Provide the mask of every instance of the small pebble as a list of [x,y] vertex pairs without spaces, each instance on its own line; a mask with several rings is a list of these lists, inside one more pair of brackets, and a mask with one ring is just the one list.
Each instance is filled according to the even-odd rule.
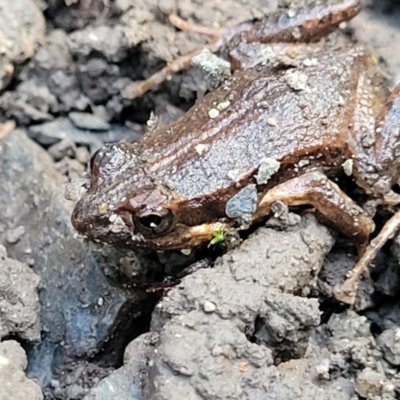
[[201,156],[204,152],[206,150],[206,146],[203,144],[199,144],[195,146],[195,151]]
[[78,128],[87,130],[98,131],[106,131],[110,129],[109,123],[101,118],[89,113],[81,112],[70,112],[68,117],[73,124]]
[[65,157],[73,157],[75,153],[75,145],[73,141],[68,138],[66,138],[57,143],[56,143],[49,147],[48,152],[53,159],[53,160],[58,161],[64,158]]
[[280,162],[272,158],[265,158],[261,160],[261,161],[258,172],[256,176],[257,184],[260,184],[259,185],[268,183],[269,179],[279,170],[280,166]]
[[223,101],[219,103],[218,102],[217,109],[221,111],[229,107],[230,103],[230,101],[228,100],[224,100],[226,101]]
[[212,348],[211,353],[214,357],[221,356],[219,355],[223,354],[223,349],[220,345],[216,345]]
[[213,108],[209,110],[208,114],[211,119],[213,119],[219,116],[220,113],[218,109],[214,108]]
[[85,164],[89,162],[91,156],[90,153],[86,147],[82,146],[79,147],[75,149],[75,157],[79,163],[80,162],[81,164]]
[[306,58],[303,62],[304,65],[308,67],[311,66],[313,66],[317,65],[318,62],[317,59],[314,59]]
[[250,219],[252,214],[256,210],[258,198],[257,193],[256,184],[251,184],[242,189],[231,198],[227,201],[225,211],[226,215],[230,218],[241,218],[245,220]]
[[25,233],[25,227],[23,226],[19,226],[15,228],[8,230],[6,234],[6,241],[10,244],[14,244],[18,242]]
[[329,360],[325,359],[321,360],[321,363],[316,366],[316,371],[320,379],[329,379],[329,371],[330,365]]
[[87,179],[83,178],[78,178],[80,179],[75,179],[65,185],[64,194],[65,199],[70,201],[74,201],[75,202],[79,200],[86,191],[86,190],[85,186],[89,183]]
[[342,167],[344,171],[347,176],[351,176],[353,172],[353,168],[354,162],[352,159],[347,159],[342,165]]
[[216,306],[213,302],[207,301],[205,301],[203,305],[204,312],[208,313],[212,313],[216,310]]
[[201,53],[191,59],[191,64],[196,67],[199,68],[203,76],[208,90],[211,91],[215,89],[224,81],[231,75],[231,66],[229,62],[221,58],[212,53],[208,49],[204,49]]
[[288,70],[285,75],[286,81],[289,86],[296,91],[305,90],[307,87],[308,76],[298,71],[296,71]]

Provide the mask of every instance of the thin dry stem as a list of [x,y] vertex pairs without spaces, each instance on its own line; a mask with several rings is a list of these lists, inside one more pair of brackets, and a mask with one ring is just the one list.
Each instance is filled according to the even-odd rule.
[[133,99],[141,96],[148,91],[156,87],[165,81],[170,79],[175,74],[190,67],[192,58],[200,53],[204,49],[208,49],[212,52],[216,52],[228,40],[241,29],[240,26],[225,29],[204,27],[187,22],[175,15],[169,15],[170,22],[178,28],[189,33],[193,33],[202,35],[208,37],[210,42],[201,49],[179,57],[145,80],[141,82],[129,85],[122,91],[122,95],[128,99]]
[[16,125],[15,121],[9,120],[11,121],[7,121],[1,124],[0,125],[0,140],[5,137],[12,131],[15,129]]
[[379,251],[387,241],[393,237],[400,227],[400,209],[388,220],[376,238],[373,239],[366,249],[363,255],[351,271],[349,277],[341,284],[336,285],[333,290],[335,297],[340,301],[349,304],[354,304],[356,293],[358,286],[358,280],[363,273],[368,269],[368,267],[376,257]]
[[156,87],[165,81],[170,80],[172,76],[178,72],[183,70],[189,68],[192,58],[197,55],[202,51],[198,50],[196,51],[179,57],[167,65],[162,69],[149,77],[145,80],[138,83],[134,83],[127,86],[122,92],[123,97],[130,99],[134,99],[141,96],[148,91]]
[[222,36],[226,30],[218,28],[212,28],[204,26],[194,24],[184,20],[176,15],[172,14],[169,17],[169,21],[177,28],[188,33],[197,34],[208,37],[215,40]]

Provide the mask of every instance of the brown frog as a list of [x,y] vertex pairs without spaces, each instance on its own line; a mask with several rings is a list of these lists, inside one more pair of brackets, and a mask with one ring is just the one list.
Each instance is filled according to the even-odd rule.
[[[288,206],[310,205],[343,234],[359,244],[366,244],[374,227],[371,217],[332,181],[345,173],[371,198],[378,203],[396,203],[397,198],[390,190],[397,181],[400,164],[398,139],[400,135],[400,85],[389,94],[378,71],[376,59],[364,48],[353,45],[338,49],[304,43],[319,39],[359,12],[359,0],[330,2],[330,6],[295,9],[274,14],[259,22],[246,23],[223,33],[217,41],[236,69],[233,75],[218,88],[197,101],[187,113],[175,122],[149,131],[136,143],[106,144],[92,159],[91,186],[77,204],[72,216],[72,223],[77,230],[92,239],[127,248],[142,247],[157,249],[188,249],[211,240],[216,232],[243,228],[270,215],[274,204],[281,201]],[[345,301],[352,301],[358,276],[397,223],[393,222],[377,238],[379,246],[369,246],[350,280],[337,290],[337,297]]]

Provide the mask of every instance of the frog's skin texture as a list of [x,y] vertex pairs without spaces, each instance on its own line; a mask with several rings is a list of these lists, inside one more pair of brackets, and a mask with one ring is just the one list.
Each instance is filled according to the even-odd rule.
[[[314,45],[280,43],[269,45],[268,51],[280,56],[290,50],[284,61],[253,65],[246,52],[246,40],[250,42],[248,32],[235,37],[225,48],[225,53],[232,54],[241,47],[234,64],[242,68],[218,88],[201,99],[183,116],[174,123],[149,131],[136,143],[108,144],[93,159],[91,186],[75,207],[72,218],[74,228],[92,239],[127,248],[138,246],[156,249],[187,249],[210,240],[215,232],[225,229],[236,229],[268,216],[273,202],[280,201],[289,206],[311,204],[342,233],[364,244],[373,229],[373,221],[331,179],[344,174],[342,163],[347,166],[346,171],[371,198],[384,199],[396,182],[399,170],[398,143],[400,132],[400,87],[396,88],[390,96],[378,71],[375,58],[359,45],[337,50]],[[287,42],[313,39],[333,30],[342,21],[353,17],[359,11],[359,1],[341,1],[340,11],[336,2],[333,10],[320,20],[315,20],[315,9],[308,10],[308,21],[304,9],[297,11],[303,15],[298,25],[283,29],[285,18],[274,18],[275,26],[269,28],[273,38]],[[227,218],[227,202],[251,184],[255,191],[254,211],[239,218]],[[269,179],[260,179],[259,173],[266,162],[275,167]],[[253,36],[259,36],[260,29]]]

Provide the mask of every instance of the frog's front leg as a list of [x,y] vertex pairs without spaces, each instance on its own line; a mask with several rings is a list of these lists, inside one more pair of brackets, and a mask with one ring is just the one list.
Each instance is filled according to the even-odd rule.
[[336,184],[331,181],[323,174],[319,172],[311,172],[292,179],[274,187],[267,192],[259,204],[254,216],[255,220],[271,213],[271,207],[274,202],[278,201],[282,201],[288,206],[311,205],[317,209],[319,213],[332,223],[335,227],[345,235],[352,238],[357,244],[365,244],[374,228],[373,222],[356,203],[341,190]]

